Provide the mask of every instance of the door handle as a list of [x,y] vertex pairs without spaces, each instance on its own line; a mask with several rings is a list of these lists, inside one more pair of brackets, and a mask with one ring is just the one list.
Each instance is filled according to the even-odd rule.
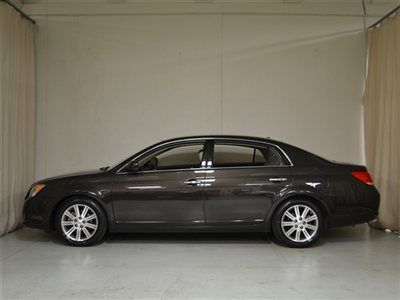
[[195,179],[188,179],[183,183],[186,185],[190,186],[194,186],[198,185],[198,181]]
[[269,178],[269,181],[273,182],[277,182],[278,183],[284,181],[288,180],[286,179],[288,178],[278,177],[271,177],[273,178]]

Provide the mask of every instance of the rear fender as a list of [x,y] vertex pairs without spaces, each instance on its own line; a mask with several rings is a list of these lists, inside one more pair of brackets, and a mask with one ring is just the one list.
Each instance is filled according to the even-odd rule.
[[315,189],[303,188],[294,188],[287,191],[283,194],[278,195],[278,196],[274,201],[264,220],[265,228],[266,233],[272,231],[272,219],[275,212],[278,207],[286,201],[293,199],[308,199],[314,202],[322,208],[324,216],[328,216],[325,221],[328,221],[329,216],[334,209],[334,205],[333,201],[326,197],[323,197],[321,193],[315,191]]

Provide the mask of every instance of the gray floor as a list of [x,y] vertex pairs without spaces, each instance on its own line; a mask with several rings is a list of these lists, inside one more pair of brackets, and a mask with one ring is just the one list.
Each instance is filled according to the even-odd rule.
[[262,299],[269,298],[292,299],[359,298],[382,299],[400,299],[399,265],[400,261],[400,238],[394,234],[369,229],[365,224],[360,226],[335,229],[326,232],[317,246],[309,249],[290,249],[279,246],[259,234],[239,234],[133,235],[112,235],[101,245],[88,248],[76,248],[63,246],[54,235],[31,229],[21,229],[0,239],[2,252],[1,290],[3,299],[173,299]]

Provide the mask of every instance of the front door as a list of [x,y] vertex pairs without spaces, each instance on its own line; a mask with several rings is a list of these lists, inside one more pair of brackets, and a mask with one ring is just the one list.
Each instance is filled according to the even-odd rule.
[[224,225],[233,224],[242,225],[261,223],[264,219],[272,205],[273,200],[280,191],[290,184],[291,178],[291,169],[285,159],[277,149],[271,146],[265,146],[246,144],[237,144],[227,141],[216,141],[214,147],[212,162],[212,167],[207,169],[207,176],[205,180],[206,184],[204,193],[205,197],[205,205],[206,223],[216,225],[220,224]]
[[189,225],[205,224],[203,188],[200,183],[204,180],[205,173],[202,169],[202,162],[204,142],[193,143],[165,146],[150,153],[134,162],[132,169],[128,168],[117,173],[114,180],[112,195],[115,218],[117,223],[134,223],[147,224],[161,223]]

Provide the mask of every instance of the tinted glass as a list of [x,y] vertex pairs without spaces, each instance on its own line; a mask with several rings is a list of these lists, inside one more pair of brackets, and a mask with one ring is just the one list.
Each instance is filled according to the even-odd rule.
[[214,147],[213,166],[219,167],[236,166],[277,166],[286,165],[283,159],[277,150],[271,147],[254,147],[243,145],[224,144],[216,143]]
[[270,147],[268,148],[267,148],[265,153],[266,155],[266,159],[267,165],[272,166],[279,166],[286,165],[284,160],[280,154],[277,150],[271,147]]
[[172,148],[163,149],[155,153],[154,153],[139,161],[139,170],[143,171],[156,170],[176,169],[189,168],[194,168],[199,167],[202,159],[204,144],[192,144],[188,145],[177,146]]

